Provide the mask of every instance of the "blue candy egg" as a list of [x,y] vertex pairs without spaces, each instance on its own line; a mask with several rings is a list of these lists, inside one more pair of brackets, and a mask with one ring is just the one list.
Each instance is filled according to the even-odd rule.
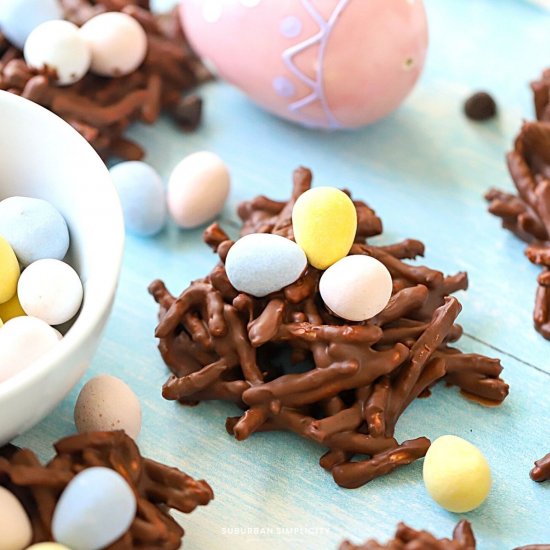
[[53,259],[62,260],[66,255],[69,245],[69,234],[67,225],[63,217],[54,206],[45,200],[25,197],[10,197],[0,202],[0,234],[9,242],[15,253],[20,264],[24,267],[35,261],[42,259]]
[[0,0],[0,29],[11,43],[22,50],[26,40],[29,35],[38,25],[51,20],[63,19],[63,10],[58,0]]
[[110,171],[113,182],[118,192],[124,215],[125,225],[128,232],[141,236],[150,236],[156,234],[164,227],[167,214],[164,187],[161,179],[157,172],[149,165],[140,161],[129,161],[115,165]]

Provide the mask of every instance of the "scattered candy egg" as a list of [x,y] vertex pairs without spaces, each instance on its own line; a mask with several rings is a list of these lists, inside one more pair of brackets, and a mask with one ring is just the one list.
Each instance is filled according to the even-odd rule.
[[179,226],[185,228],[191,228],[199,226],[209,221],[219,214],[223,207],[229,193],[230,181],[229,172],[224,162],[214,153],[203,151],[186,156],[172,171],[168,184],[167,197],[169,213]]
[[157,172],[149,165],[140,161],[121,162],[110,169],[110,173],[120,199],[124,215],[125,226],[129,232],[142,236],[156,235],[164,226],[166,221],[166,205],[164,187],[161,179]]
[[147,36],[144,30],[135,18],[124,13],[116,12],[108,12],[93,17],[81,27],[81,34],[90,48],[92,57],[91,64],[91,71],[101,76],[113,77],[126,75],[136,70],[144,61],[148,48]]
[[67,547],[63,545],[57,543],[51,542],[45,542],[41,543],[35,544],[27,548],[26,550],[72,550]]
[[26,40],[24,48],[24,55],[26,63],[33,68],[40,69],[46,66],[57,71],[57,84],[63,86],[72,84],[80,80],[87,72],[90,66],[91,58],[90,49],[76,25],[67,21],[57,20],[44,22],[34,29]]
[[0,266],[2,266],[0,273],[0,304],[8,301],[15,295],[17,288],[17,282],[19,278],[20,272],[19,264],[15,254],[11,246],[4,238],[0,236]]
[[77,273],[70,265],[59,260],[49,259],[43,259],[32,263],[23,271],[19,280],[17,291],[21,305],[26,314],[41,319],[50,325],[59,325],[71,319],[77,312],[82,302],[83,294],[82,284]]
[[347,255],[353,243],[357,227],[357,215],[353,202],[344,192],[332,187],[318,187],[307,191],[300,196],[293,207],[292,216],[293,229],[296,242],[305,252],[310,264],[319,269],[325,269]]
[[121,475],[113,470],[102,467],[93,467],[84,470],[75,476],[67,486],[61,496],[54,511],[52,522],[52,532],[56,541],[74,550],[98,550],[112,543],[127,531],[135,516],[136,510],[136,498],[131,488]]
[[469,442],[459,437],[451,435],[445,435],[435,440],[431,445],[424,459],[423,472],[424,483],[429,494],[439,505],[451,512],[462,513],[470,511],[480,506],[486,499],[491,487],[491,471],[485,458],[478,448]]
[[80,433],[95,431],[123,430],[135,440],[141,431],[141,408],[138,398],[128,385],[118,378],[108,375],[101,375],[93,378],[85,384],[79,394],[75,407],[74,418],[77,429]]
[[372,257],[360,255],[352,255],[341,259],[326,270],[321,277],[319,287],[321,297],[330,310],[338,316],[351,321],[361,321],[372,318],[384,309],[392,295],[392,278],[387,268],[379,261]]
[[58,0],[2,0],[0,3],[0,29],[10,42],[18,48],[22,50],[29,35],[35,28],[44,22],[63,18],[63,10]]
[[0,382],[5,380],[23,370],[44,354],[52,349],[59,341],[57,332],[42,320],[34,317],[23,316],[14,318],[6,322],[0,331]]
[[0,318],[5,322],[15,317],[22,316],[26,315],[20,304],[17,294],[15,294],[11,299],[4,303],[0,304]]
[[24,267],[37,260],[45,258],[63,259],[69,247],[69,233],[65,220],[55,207],[45,200],[25,197],[10,197],[0,202],[0,233],[11,245],[20,264]]
[[1,486],[0,487],[0,550],[24,550],[32,542],[32,529],[30,521],[20,501],[8,490]]
[[292,241],[281,236],[273,234],[256,233],[247,235],[237,240],[229,250],[225,263],[226,273],[233,287],[240,291],[258,297],[262,297],[279,290],[296,281],[307,267],[307,259],[301,248]]
[[278,2],[266,0],[181,0],[181,17],[185,32],[195,51],[213,65],[221,76],[238,87],[259,105],[280,116],[305,125],[326,128],[358,127],[384,117],[398,106],[412,89],[422,70],[428,46],[427,21],[422,0],[287,0]]

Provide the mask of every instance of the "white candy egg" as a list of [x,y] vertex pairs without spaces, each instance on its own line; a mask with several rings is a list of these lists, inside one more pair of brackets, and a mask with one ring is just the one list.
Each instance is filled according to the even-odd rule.
[[30,521],[23,507],[18,499],[8,490],[0,486],[0,550],[24,550],[31,543],[32,537],[32,529]]
[[199,226],[216,217],[222,209],[228,196],[230,185],[230,175],[225,163],[214,153],[204,151],[192,154],[184,158],[173,170],[168,183],[167,196],[169,213],[179,226],[185,228],[191,228]]
[[57,332],[45,322],[34,317],[23,316],[14,318],[6,322],[0,330],[0,382],[3,381],[30,366],[33,362],[52,349],[59,341]]
[[373,317],[383,310],[391,297],[392,289],[392,277],[386,267],[379,261],[372,257],[360,255],[351,255],[343,258],[332,265],[324,272],[320,280],[319,288],[322,299],[331,311],[342,318],[352,321],[362,321]]
[[130,437],[137,439],[141,429],[141,407],[137,397],[127,384],[118,378],[108,375],[101,375],[93,378],[86,383],[80,392],[75,407],[74,418],[77,429],[80,433],[96,431],[124,430]]
[[232,285],[238,290],[259,297],[275,292],[296,281],[305,269],[307,265],[307,258],[302,249],[295,243],[281,236],[272,234],[257,233],[244,236],[235,243],[228,252],[225,264],[226,273]]
[[102,76],[114,77],[126,75],[136,70],[145,59],[148,47],[147,36],[143,28],[132,16],[118,12],[109,12],[95,16],[81,27],[81,35],[90,47],[92,57],[91,66],[91,71]]
[[33,30],[26,41],[24,49],[24,55],[26,63],[33,68],[40,69],[46,66],[57,71],[57,84],[63,86],[72,84],[80,80],[87,72],[90,66],[91,54],[89,47],[81,35],[77,26],[67,21],[58,20],[44,22]]
[[82,302],[83,294],[82,284],[76,271],[69,265],[61,261],[52,259],[44,259],[31,263],[23,272],[18,283],[18,294],[21,305],[26,314],[41,319],[50,325],[59,325],[71,319],[78,311]]
[[131,488],[122,476],[113,470],[103,467],[93,467],[84,470],[75,476],[62,493],[54,512],[52,522],[52,532],[56,541],[67,546],[73,550],[98,550],[107,546],[116,540],[128,530],[135,516],[136,510],[136,498]]

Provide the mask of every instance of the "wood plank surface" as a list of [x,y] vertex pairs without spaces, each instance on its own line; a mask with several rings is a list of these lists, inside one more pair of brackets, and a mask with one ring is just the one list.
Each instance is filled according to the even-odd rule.
[[[281,199],[289,196],[291,171],[300,164],[313,168],[316,184],[346,186],[376,209],[386,227],[381,243],[412,237],[423,240],[427,246],[426,264],[450,273],[466,269],[470,275],[470,290],[459,295],[464,307],[460,320],[466,332],[460,348],[502,358],[511,395],[501,408],[486,408],[461,398],[456,390],[437,387],[432,398],[415,401],[398,424],[399,439],[455,433],[480,446],[494,470],[494,487],[485,506],[464,516],[473,523],[481,550],[506,549],[521,544],[550,541],[550,487],[533,483],[527,476],[533,460],[550,451],[550,344],[533,331],[531,318],[537,271],[523,256],[523,245],[499,228],[499,221],[486,213],[482,195],[489,186],[512,187],[502,159],[523,119],[533,117],[529,84],[550,61],[550,15],[521,0],[425,0],[432,30],[428,64],[419,86],[401,109],[384,121],[358,132],[329,134],[297,128],[260,111],[232,87],[218,82],[205,87],[205,123],[198,133],[183,135],[166,119],[151,127],[135,127],[133,135],[148,146],[148,159],[165,177],[184,155],[207,148],[220,154],[231,168],[233,188],[221,224],[236,232],[235,204],[258,193]],[[163,400],[159,391],[167,373],[155,346],[156,306],[145,290],[152,278],[163,278],[173,293],[179,293],[191,280],[205,274],[217,259],[201,241],[201,230],[183,232],[171,226],[155,239],[128,238],[118,297],[104,338],[86,378],[43,423],[16,440],[48,458],[52,441],[73,431],[72,412],[79,387],[93,375],[109,372],[126,380],[142,400],[144,419],[140,445],[144,454],[174,465],[210,482],[217,497],[212,504],[180,519],[187,532],[183,545],[190,550],[247,549],[300,549],[333,550],[345,536],[357,541],[372,537],[388,538],[399,520],[448,536],[459,516],[441,510],[424,492],[420,462],[354,491],[339,489],[317,463],[323,449],[289,434],[258,434],[241,443],[226,435],[223,421],[235,411],[230,405],[209,403],[188,409]],[[496,121],[482,125],[468,122],[461,113],[463,99],[476,89],[489,89],[498,101],[500,115]]]

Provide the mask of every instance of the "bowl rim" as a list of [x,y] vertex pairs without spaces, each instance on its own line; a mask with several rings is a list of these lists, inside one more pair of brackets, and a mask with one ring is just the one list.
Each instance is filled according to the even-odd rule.
[[31,101],[11,93],[0,90],[0,102],[14,110],[25,110],[35,118],[38,126],[41,120],[49,120],[49,123],[59,128],[61,133],[71,136],[75,143],[80,143],[83,155],[87,155],[97,163],[99,172],[103,172],[103,177],[97,179],[96,184],[101,193],[105,194],[105,200],[112,203],[112,217],[109,221],[113,228],[109,241],[108,253],[102,271],[106,281],[104,291],[91,302],[86,303],[88,321],[82,320],[80,310],[72,326],[58,344],[26,368],[0,383],[0,401],[13,397],[27,387],[35,383],[57,365],[65,363],[91,336],[113,304],[119,280],[123,257],[125,233],[122,209],[118,195],[106,165],[86,139],[60,117],[51,111]]

